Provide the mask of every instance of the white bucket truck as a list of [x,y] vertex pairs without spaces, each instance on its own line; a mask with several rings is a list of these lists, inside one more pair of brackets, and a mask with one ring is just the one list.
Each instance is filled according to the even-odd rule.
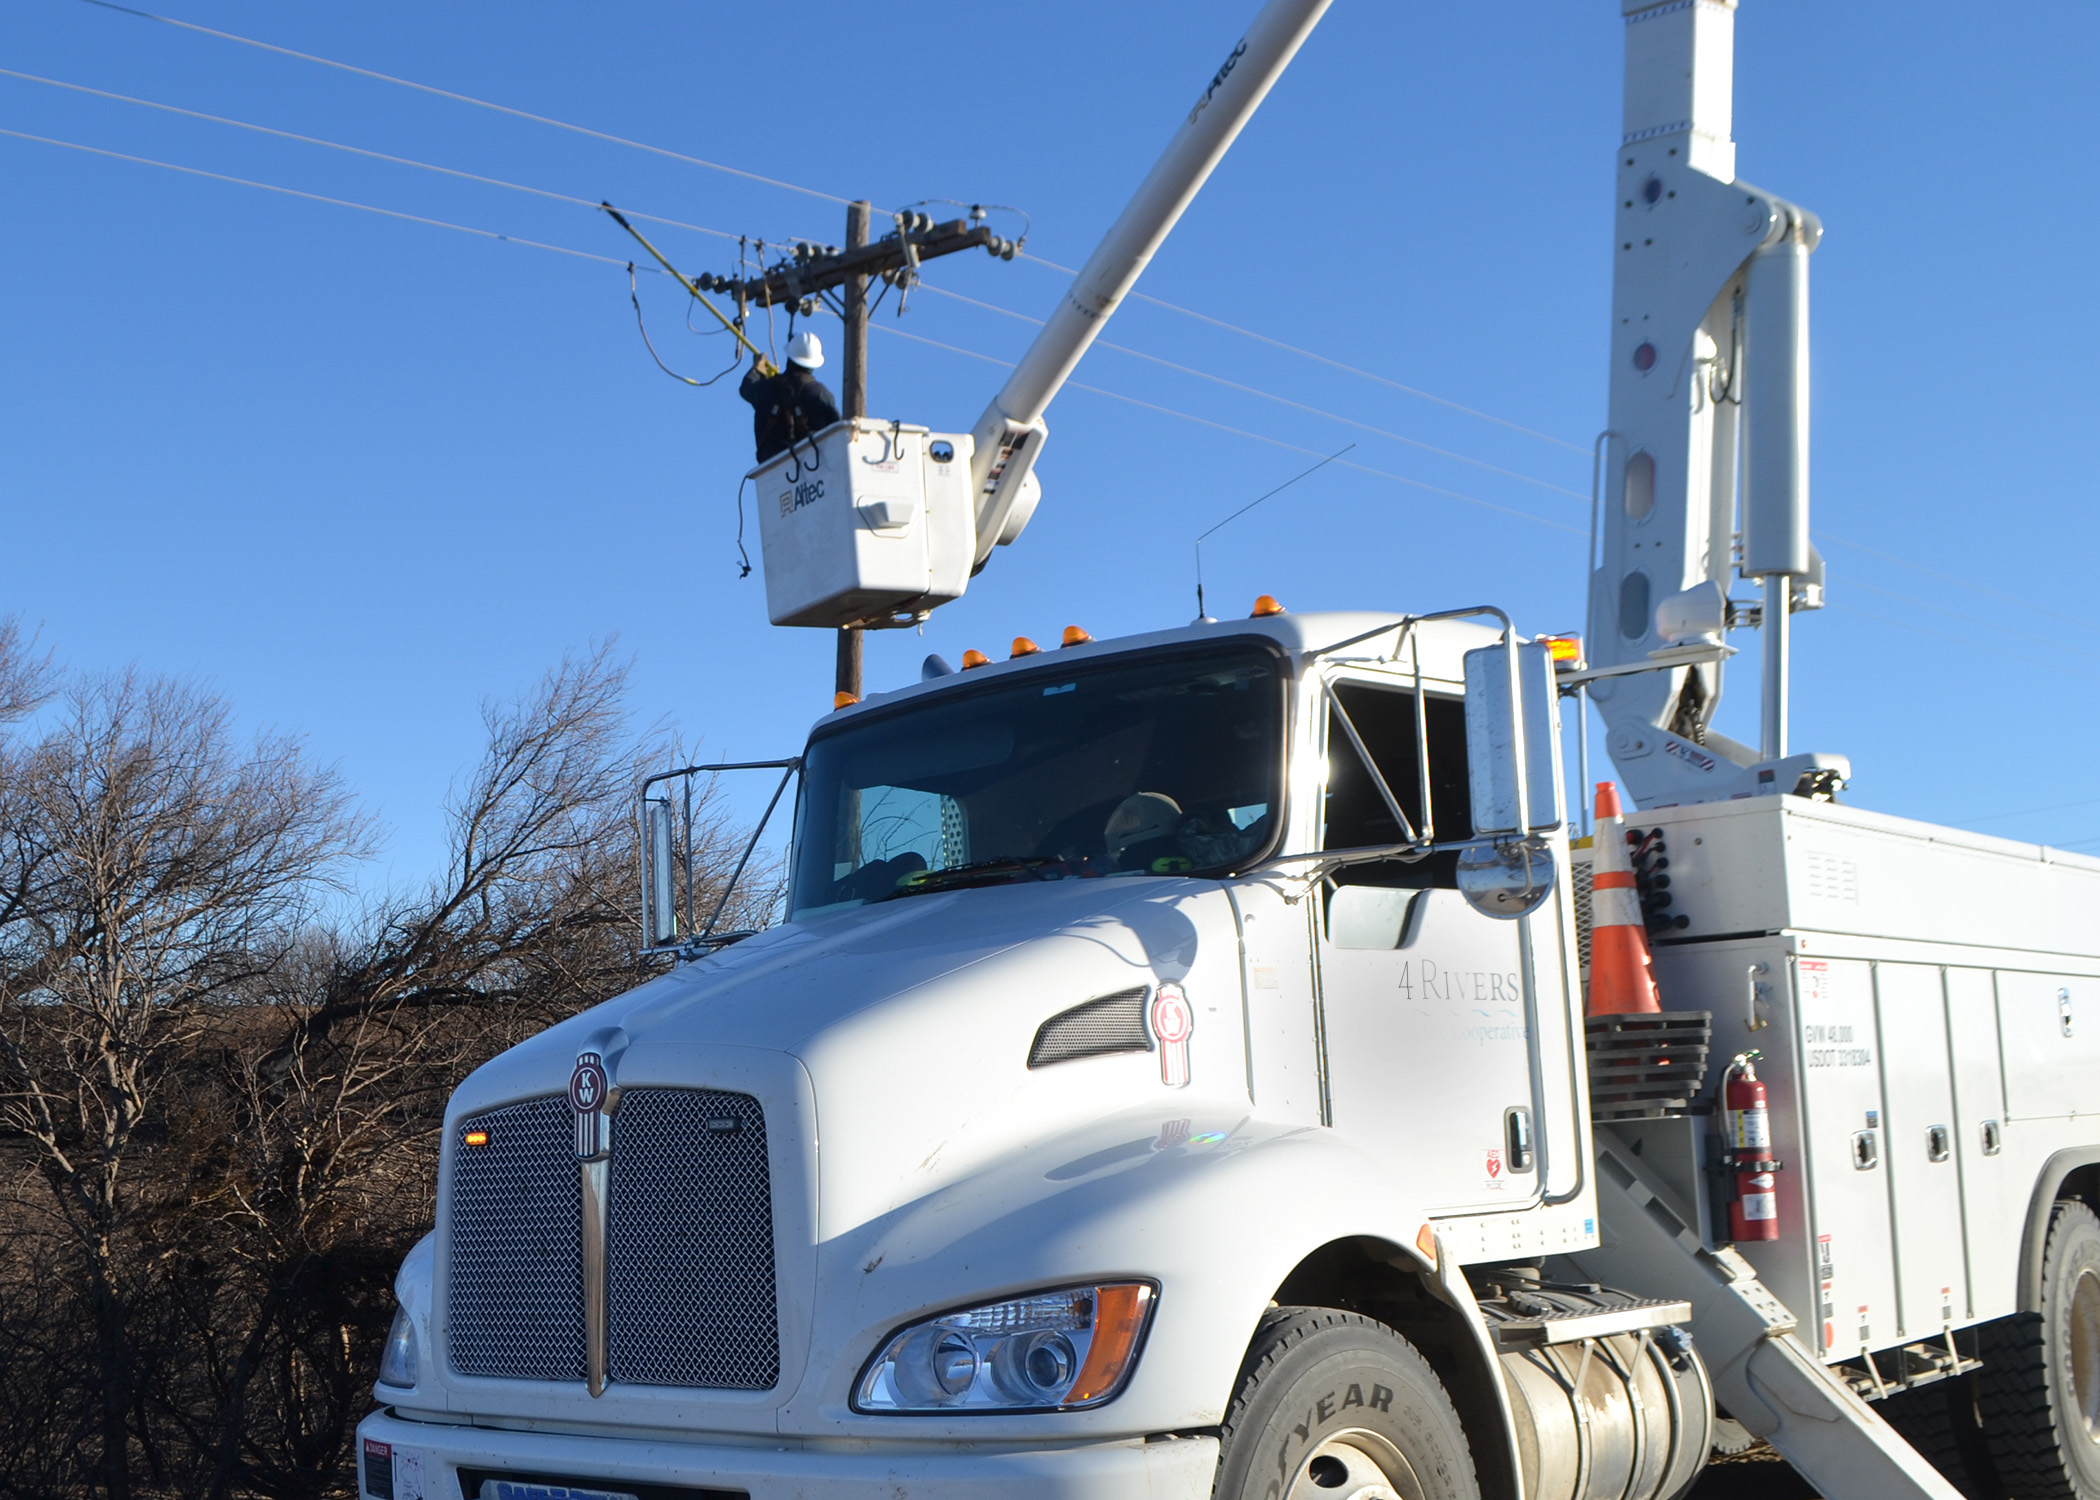
[[[399,1273],[400,1311],[358,1449],[370,1500],[780,1500],[792,1496],[1666,1499],[1692,1483],[1711,1452],[1767,1438],[1833,1500],[2100,1494],[2100,862],[1864,812],[1835,803],[1845,764],[1786,748],[1784,622],[1821,594],[1806,536],[1806,214],[1732,179],[1729,5],[1625,1],[1629,61],[1608,445],[1588,665],[1553,664],[1496,609],[1440,615],[1258,613],[945,671],[827,717],[800,758],[787,922],[733,942],[678,916],[674,798],[645,788],[646,929],[689,961],[477,1070],[449,1105],[434,1228]],[[810,546],[765,537],[774,611],[823,625],[932,608],[1025,519],[1047,400],[1325,6],[1273,0],[1234,53],[1011,384],[970,435],[844,423],[828,438],[843,484],[806,504]],[[1570,692],[1594,699],[1627,789],[1665,1016],[1584,1021],[1589,852],[1569,832],[1558,711]],[[1761,1055],[1777,1181],[1770,1239],[1729,1242],[1731,1167],[1707,1047]],[[1754,751],[1709,730],[1732,628],[1766,631],[1765,743]],[[955,527],[893,556],[841,539],[916,526]],[[1764,618],[1726,600],[1741,529],[1741,572],[1765,579]],[[1620,1046],[1646,1028],[1648,1088],[1628,1087]],[[854,460],[876,450],[907,461],[856,491]]]

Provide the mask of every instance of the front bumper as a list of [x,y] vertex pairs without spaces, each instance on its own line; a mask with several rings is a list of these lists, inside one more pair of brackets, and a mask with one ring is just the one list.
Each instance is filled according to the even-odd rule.
[[940,1497],[1009,1500],[1202,1500],[1212,1492],[1219,1443],[1207,1437],[1025,1450],[868,1443],[847,1449],[776,1443],[764,1447],[532,1433],[409,1421],[382,1411],[367,1417],[358,1428],[361,1494],[367,1500],[387,1500],[374,1486],[367,1442],[386,1446],[392,1474],[392,1500],[477,1500],[461,1488],[460,1469],[564,1479],[577,1486],[618,1489],[621,1482],[748,1495],[751,1500],[936,1500]]

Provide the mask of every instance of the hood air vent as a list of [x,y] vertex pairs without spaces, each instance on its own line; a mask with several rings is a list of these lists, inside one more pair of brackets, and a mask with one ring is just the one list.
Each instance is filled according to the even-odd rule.
[[1153,1045],[1144,1021],[1144,1007],[1149,991],[1144,985],[1084,1002],[1049,1019],[1038,1029],[1029,1052],[1027,1066],[1032,1069],[1094,1056],[1152,1050]]

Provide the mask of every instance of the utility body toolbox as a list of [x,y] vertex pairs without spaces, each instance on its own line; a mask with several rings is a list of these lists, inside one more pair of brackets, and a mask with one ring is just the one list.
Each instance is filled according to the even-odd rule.
[[[1780,1233],[1776,1241],[1736,1243],[1763,1283],[1802,1319],[1801,1340],[1829,1363],[1855,1363],[1871,1386],[1931,1377],[1956,1367],[1952,1332],[2021,1309],[2023,1250],[2037,1206],[2045,1221],[2067,1155],[2086,1151],[2096,1134],[2090,1091],[2100,1072],[2100,860],[1792,796],[1769,796],[1629,814],[1629,837],[1658,833],[1641,870],[1657,979],[1665,1007],[1711,1009],[1716,1064],[1754,1048],[1769,1092]],[[1709,1245],[1727,1239],[1727,1177],[1718,1170],[1719,1116],[1708,1113],[1614,1126],[1696,1208]]]

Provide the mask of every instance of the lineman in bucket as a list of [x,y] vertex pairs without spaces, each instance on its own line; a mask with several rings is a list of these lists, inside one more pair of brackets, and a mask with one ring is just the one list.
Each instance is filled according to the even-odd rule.
[[825,362],[821,342],[815,333],[804,331],[789,341],[786,368],[775,372],[761,356],[740,383],[739,394],[753,406],[757,461],[762,463],[841,419],[835,397],[812,373]]

